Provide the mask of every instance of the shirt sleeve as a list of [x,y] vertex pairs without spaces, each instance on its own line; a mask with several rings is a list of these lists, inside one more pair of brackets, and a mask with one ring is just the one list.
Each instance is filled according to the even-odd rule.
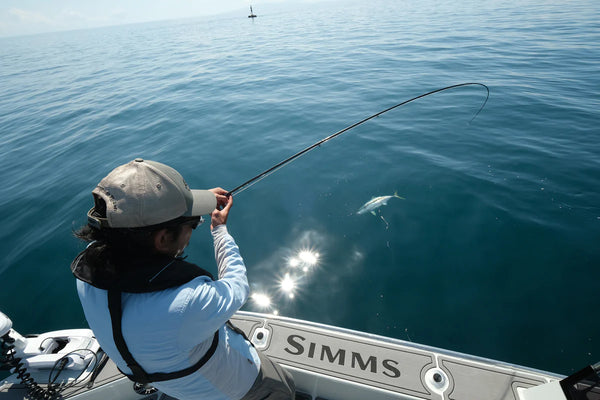
[[249,294],[249,286],[246,274],[246,269],[238,247],[233,238],[228,232],[225,225],[220,225],[211,230],[214,242],[215,257],[218,268],[218,280],[208,282],[201,280],[199,285],[189,288],[191,292],[186,307],[186,330],[191,329],[199,335],[207,337],[211,335],[235,314],[245,303]]

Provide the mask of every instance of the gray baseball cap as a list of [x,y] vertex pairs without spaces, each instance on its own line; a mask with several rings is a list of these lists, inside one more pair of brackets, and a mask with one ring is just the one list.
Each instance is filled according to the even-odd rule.
[[174,169],[164,164],[158,162],[138,158],[116,168],[103,178],[92,193],[106,202],[106,218],[97,215],[93,207],[88,214],[88,223],[98,228],[138,228],[160,224],[181,217],[198,217],[212,212],[217,206],[216,196],[208,190],[191,190],[181,175]]

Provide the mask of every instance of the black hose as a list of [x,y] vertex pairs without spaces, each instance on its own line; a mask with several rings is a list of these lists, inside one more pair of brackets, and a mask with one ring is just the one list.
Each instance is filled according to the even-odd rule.
[[8,366],[13,369],[13,373],[17,374],[17,377],[26,388],[31,399],[38,400],[49,400],[54,398],[58,393],[55,385],[50,385],[45,389],[39,386],[30,375],[21,359],[15,356],[14,344],[15,340],[6,333],[0,340],[0,353],[1,355],[0,362]]
[[[49,400],[57,398],[60,393],[66,389],[76,385],[81,377],[91,364],[95,362],[91,374],[95,379],[99,365],[97,354],[93,351],[89,349],[80,349],[72,351],[56,361],[49,374],[48,383],[46,388],[42,388],[31,376],[21,358],[15,356],[16,352],[14,343],[15,339],[10,337],[8,333],[0,338],[0,365],[7,365],[26,388],[30,399],[35,400]],[[78,355],[83,358],[81,352],[88,352],[93,356],[92,359],[79,375],[70,384],[55,383],[61,373],[69,363],[69,356],[74,355]],[[89,388],[94,383],[91,380]]]

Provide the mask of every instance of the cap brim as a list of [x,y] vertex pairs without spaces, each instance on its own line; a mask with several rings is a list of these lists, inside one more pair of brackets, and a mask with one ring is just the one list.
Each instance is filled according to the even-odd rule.
[[199,216],[209,214],[213,212],[217,206],[217,202],[215,194],[207,190],[191,190],[193,198],[192,210],[184,215],[189,216]]

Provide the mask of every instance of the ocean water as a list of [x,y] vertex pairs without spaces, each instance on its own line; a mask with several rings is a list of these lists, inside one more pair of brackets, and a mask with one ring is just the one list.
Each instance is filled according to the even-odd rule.
[[[92,204],[91,189],[113,168],[139,156],[175,166],[193,188],[234,187],[316,141],[381,110],[428,91],[463,82],[482,82],[490,88],[490,98],[481,113],[469,123],[486,97],[482,87],[466,87],[429,96],[378,117],[321,146],[238,195],[228,224],[245,258],[254,297],[243,307],[354,329],[566,374],[600,360],[600,321],[598,311],[600,265],[600,3],[590,0],[505,2],[507,1],[390,1],[310,3],[300,8],[255,7],[256,20],[230,15],[0,39],[0,307],[21,334],[86,326],[68,265],[83,246],[71,236]],[[208,224],[197,229],[188,250],[189,260],[215,271]],[[371,197],[396,193],[405,199],[392,199],[373,215],[356,212]]]

